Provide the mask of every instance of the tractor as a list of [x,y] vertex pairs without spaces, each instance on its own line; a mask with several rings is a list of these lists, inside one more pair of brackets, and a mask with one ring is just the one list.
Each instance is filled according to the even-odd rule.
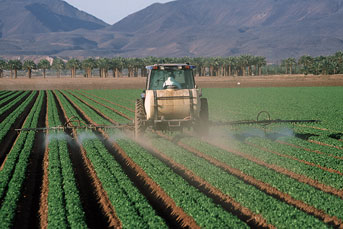
[[146,82],[146,88],[141,95],[141,98],[136,100],[135,107],[134,131],[136,138],[144,133],[146,129],[151,127],[153,130],[168,131],[183,131],[184,128],[192,129],[196,132],[202,135],[208,134],[209,122],[208,102],[206,98],[202,98],[202,91],[197,86],[194,79],[194,73],[195,65],[185,64],[158,64],[147,66],[148,74]]
[[276,123],[309,123],[320,122],[320,120],[290,120],[272,119],[268,111],[260,111],[257,115],[256,120],[220,121],[210,121],[209,118],[208,104],[207,99],[202,97],[202,90],[195,84],[194,73],[195,65],[186,64],[155,64],[146,67],[148,71],[148,76],[146,80],[146,88],[141,95],[141,98],[136,100],[135,107],[135,118],[133,123],[109,125],[90,125],[83,122],[78,118],[73,116],[62,126],[38,128],[30,128],[14,129],[19,132],[33,130],[35,131],[59,130],[76,129],[91,129],[95,131],[102,129],[134,129],[134,135],[139,138],[149,128],[158,131],[183,131],[184,128],[193,129],[196,134],[202,137],[209,135],[209,127],[214,126],[254,125],[259,125],[264,126]]

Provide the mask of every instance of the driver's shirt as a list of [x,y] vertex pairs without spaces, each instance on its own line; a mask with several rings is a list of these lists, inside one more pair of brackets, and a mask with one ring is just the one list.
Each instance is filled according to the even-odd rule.
[[170,86],[175,86],[179,89],[181,89],[181,85],[173,78],[172,77],[168,77],[168,78],[163,84],[163,88]]

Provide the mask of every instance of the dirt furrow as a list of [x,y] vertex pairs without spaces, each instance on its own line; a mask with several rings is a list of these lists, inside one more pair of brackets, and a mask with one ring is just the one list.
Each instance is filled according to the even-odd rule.
[[[118,228],[122,228],[121,222],[117,215],[113,206],[112,205],[106,192],[102,186],[101,182],[97,175],[95,170],[91,162],[87,157],[87,153],[80,143],[77,133],[75,129],[73,129],[72,134],[79,148],[83,162],[86,167],[87,173],[90,177],[98,200],[104,213],[108,219],[108,223],[109,227]],[[58,103],[58,105],[63,114],[63,119],[68,121],[68,117],[60,100],[54,92],[54,95]],[[93,214],[91,212],[87,213],[87,209],[85,208],[86,217],[88,218],[89,214]],[[99,224],[103,224],[103,222],[96,222]],[[88,200],[81,199],[83,202]],[[88,210],[93,211],[95,209],[88,209]],[[82,193],[81,196],[82,198]]]
[[[110,145],[117,152],[113,155],[120,164],[125,172],[136,186],[148,200],[156,211],[162,211],[167,223],[178,227],[182,227],[199,228],[194,219],[185,212],[184,212],[182,208],[178,207],[172,198],[155,182],[146,173],[143,169],[134,162],[118,144],[112,141],[110,137],[106,132],[99,128],[99,133]],[[82,115],[90,124],[96,125],[96,123],[84,112],[75,103],[68,99],[68,100]],[[91,107],[93,106],[88,105],[90,108],[95,109]],[[146,190],[142,190],[143,187]],[[67,98],[65,94],[63,95]]]
[[[22,104],[23,100],[24,102],[30,94],[29,92],[27,95],[26,95],[10,108],[4,112],[4,113],[0,115],[0,122],[4,121],[4,119],[8,117],[20,104]],[[2,108],[3,107],[14,100],[16,99],[14,97],[13,99],[8,101],[5,103],[1,104]],[[24,91],[23,91],[16,96],[18,97],[24,93]]]
[[2,142],[0,142],[0,147],[1,151],[0,156],[0,166],[1,164],[0,171],[1,171],[4,165],[6,160],[9,153],[12,149],[16,142],[19,136],[19,132],[14,131],[14,129],[19,129],[23,127],[28,117],[28,115],[32,108],[38,96],[38,92],[29,103],[26,107],[25,109],[19,116],[11,127],[10,129],[4,138]]
[[326,146],[334,148],[341,150],[343,150],[343,148],[341,147],[332,145],[317,141],[313,140],[308,140],[308,142],[313,143],[319,145]]
[[[48,190],[49,185],[48,174],[49,161],[49,157],[48,140],[46,140],[45,143],[45,148],[42,165],[43,169],[43,173],[42,184],[41,188],[39,212],[40,222],[40,228],[45,229],[48,227],[48,194],[49,188]],[[48,107],[49,105],[48,100],[46,103],[45,126],[49,128],[48,115]],[[48,139],[49,133],[48,129],[46,132],[46,139]]]
[[[132,118],[121,112],[115,109],[104,104],[99,102],[99,101],[92,98],[86,95],[81,93],[82,92],[78,92],[78,93],[91,100],[94,102],[98,103],[98,104],[107,108],[111,110],[117,114],[131,121],[133,120]],[[81,98],[77,97],[74,93],[72,93],[73,95],[79,99]],[[122,106],[121,106],[121,107],[125,108]]]
[[[272,186],[254,178],[254,177],[248,175],[237,169],[231,167],[224,163],[189,146],[179,141],[177,144],[181,147],[197,156],[206,160],[212,164],[222,169],[228,173],[233,175],[241,179],[245,182],[249,184],[254,186],[267,194],[272,196],[275,198],[293,206],[324,221],[324,222],[334,226],[341,227],[343,226],[343,221],[335,216],[333,216],[326,214],[321,210],[318,209],[299,200],[294,199],[293,197],[283,192]],[[173,140],[167,136],[161,133],[159,133],[160,136],[165,138],[169,140]]]
[[[39,217],[39,209],[40,207],[39,202],[41,190],[43,171],[42,167],[43,159],[45,148],[44,144],[45,140],[45,134],[42,132],[36,132],[34,144],[30,154],[29,160],[26,172],[26,176],[22,187],[21,194],[20,198],[18,202],[16,216],[14,222],[14,228],[23,228],[27,227],[32,228],[36,228],[40,226]],[[37,126],[38,128],[45,127],[45,120],[47,104],[47,98],[45,92],[39,92],[44,94],[42,108],[40,112]],[[31,211],[27,211],[28,208]]]
[[303,160],[297,158],[289,155],[283,154],[280,153],[266,148],[252,143],[246,143],[246,144],[264,151],[272,153],[281,157],[283,157],[300,162],[301,163],[315,167],[316,167],[323,170],[328,172],[333,173],[340,175],[343,175],[343,173],[337,170],[322,166]]
[[[92,96],[102,100],[108,102],[112,104],[123,108],[129,111],[134,112],[135,112],[135,111],[129,108],[113,102],[109,100],[105,99],[90,93],[84,91],[82,92]],[[136,101],[127,100],[133,103],[134,104],[135,102]],[[119,98],[124,99],[121,97],[116,97]],[[79,93],[81,93],[80,91]]]
[[300,182],[303,183],[307,184],[317,189],[337,196],[341,198],[343,198],[343,191],[319,182],[306,176],[299,174],[293,172],[282,167],[280,167],[276,165],[267,163],[261,160],[243,152],[233,149],[219,143],[215,143],[208,141],[205,140],[208,144],[219,148],[223,150],[234,154],[257,164],[275,171],[275,172],[286,175],[287,176]]
[[148,144],[148,139],[143,141],[137,141],[137,143],[147,150],[150,153],[161,161],[174,171],[177,174],[187,181],[188,183],[196,188],[210,198],[217,204],[221,206],[226,210],[236,216],[243,221],[247,223],[250,227],[255,228],[276,228],[272,225],[267,223],[261,214],[256,214],[249,209],[243,206],[238,202],[231,197],[223,193],[223,192],[195,174],[184,166],[176,162],[171,158],[167,156],[162,152],[156,148],[152,144]]
[[343,160],[343,157],[339,157],[331,154],[326,153],[316,150],[312,150],[305,147],[300,146],[296,145],[286,142],[278,140],[276,141],[281,144],[290,146],[294,148],[302,149],[306,151],[311,152],[322,155],[328,156],[339,160]]
[[326,131],[335,132],[326,128],[322,128],[313,126],[308,126],[299,124],[295,124],[295,126],[301,127],[314,129],[319,130]]
[[[310,178],[303,175],[298,174],[281,167],[275,165],[269,164],[249,155],[238,151],[236,150],[230,149],[224,146],[215,144],[214,146],[218,147],[226,151],[228,151],[235,154],[236,155],[249,160],[255,163],[263,166],[273,170],[277,172],[288,176],[302,183],[305,183],[317,189],[337,196],[341,198],[343,198],[343,190],[339,190],[327,185],[321,183],[316,180]],[[100,113],[104,118],[111,121],[109,118]],[[213,145],[213,143],[209,142],[208,141],[209,144]],[[98,113],[100,112],[99,110]]]

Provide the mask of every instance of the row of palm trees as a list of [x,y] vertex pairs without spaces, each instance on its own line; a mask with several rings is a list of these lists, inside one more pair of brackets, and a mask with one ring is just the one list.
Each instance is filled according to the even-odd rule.
[[147,72],[145,66],[157,63],[191,63],[197,66],[196,74],[199,76],[211,75],[209,76],[256,75],[262,75],[262,67],[267,64],[265,57],[245,55],[235,57],[198,57],[192,58],[188,57],[174,58],[160,58],[156,57],[134,58],[124,58],[120,57],[110,58],[90,58],[82,60],[73,58],[66,61],[60,58],[55,58],[51,63],[47,60],[43,59],[36,64],[33,60],[26,60],[22,62],[19,60],[0,60],[0,77],[2,77],[3,70],[11,70],[11,78],[17,78],[17,71],[22,70],[26,70],[28,78],[32,78],[32,70],[38,69],[42,70],[44,79],[46,76],[46,70],[55,70],[58,78],[63,70],[68,69],[72,78],[76,77],[76,70],[84,70],[84,77],[92,77],[92,73],[95,68],[99,71],[99,76],[103,78],[109,77],[109,72],[112,72],[112,77],[118,77],[122,76],[124,68],[127,71],[128,77],[146,76]]
[[334,54],[327,56],[322,56],[312,57],[308,55],[301,56],[298,60],[294,58],[285,59],[281,61],[281,66],[286,71],[282,73],[288,74],[301,73],[306,75],[310,74],[319,75],[343,74],[343,51],[339,51]]
[[76,77],[77,71],[82,69],[84,77],[92,77],[95,70],[99,71],[99,76],[102,78],[112,77],[116,78],[122,76],[124,69],[127,73],[128,77],[147,76],[147,72],[145,66],[157,63],[190,63],[197,66],[196,71],[196,76],[249,76],[267,74],[294,74],[299,73],[306,74],[343,74],[343,52],[340,51],[331,56],[325,56],[313,57],[306,55],[301,57],[297,60],[294,58],[289,58],[282,60],[280,65],[267,65],[266,58],[261,56],[246,55],[226,57],[191,57],[169,58],[150,57],[138,58],[125,58],[121,57],[109,58],[89,58],[82,60],[74,58],[68,60],[64,60],[60,58],[54,58],[52,62],[42,58],[37,64],[32,60],[27,60],[23,61],[17,60],[0,60],[0,77],[3,77],[4,70],[10,70],[10,78],[17,78],[17,71],[25,70],[28,78],[32,78],[32,71],[37,69],[41,70],[45,79],[47,71],[54,70],[59,78],[62,71],[68,69],[72,78]]

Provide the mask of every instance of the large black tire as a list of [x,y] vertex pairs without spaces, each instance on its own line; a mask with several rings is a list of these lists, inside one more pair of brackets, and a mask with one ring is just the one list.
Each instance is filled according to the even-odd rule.
[[146,127],[145,125],[146,117],[144,106],[143,99],[137,99],[135,105],[135,118],[134,122],[135,126],[135,131],[134,133],[136,138],[141,136],[144,134]]
[[201,107],[199,115],[199,119],[194,129],[199,134],[202,136],[208,136],[209,132],[209,118],[208,103],[206,98],[202,98],[200,99],[201,105]]

